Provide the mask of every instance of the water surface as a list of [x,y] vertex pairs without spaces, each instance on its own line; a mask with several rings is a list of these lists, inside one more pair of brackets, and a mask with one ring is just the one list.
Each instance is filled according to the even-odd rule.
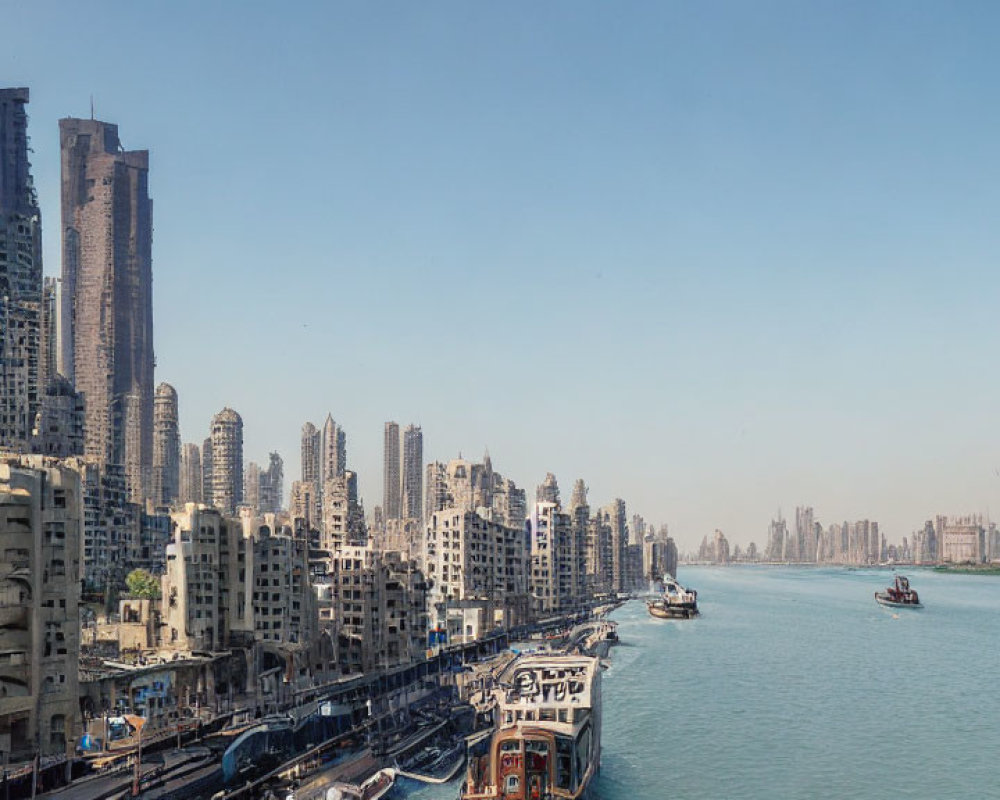
[[[888,610],[877,606],[872,595],[892,582],[892,571],[769,567],[681,568],[680,580],[698,589],[702,617],[692,621],[664,621],[649,617],[642,603],[633,601],[616,613],[622,645],[612,652],[612,667],[604,673],[604,722],[602,771],[591,792],[599,800],[687,799],[692,800],[757,800],[894,798],[937,800],[1000,797],[1000,591],[1000,576],[948,575],[919,569],[908,572],[926,607],[921,610]],[[458,784],[423,789],[407,796],[436,800],[457,797]]]

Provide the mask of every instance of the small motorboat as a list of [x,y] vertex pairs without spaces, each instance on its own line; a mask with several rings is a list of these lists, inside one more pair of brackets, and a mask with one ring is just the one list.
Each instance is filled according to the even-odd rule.
[[875,592],[875,600],[882,606],[894,608],[922,608],[918,593],[911,588],[907,577],[896,574],[893,586],[887,588],[885,592]]

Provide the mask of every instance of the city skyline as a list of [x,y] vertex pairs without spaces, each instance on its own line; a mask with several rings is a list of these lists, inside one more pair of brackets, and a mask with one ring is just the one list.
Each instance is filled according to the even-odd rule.
[[[60,275],[58,119],[95,112],[150,152],[150,189],[157,202],[155,254],[156,378],[178,388],[181,442],[201,442],[213,415],[228,405],[245,420],[246,460],[264,464],[274,450],[290,465],[298,460],[301,423],[329,410],[352,444],[348,461],[369,512],[382,496],[380,431],[388,418],[412,420],[426,432],[424,463],[492,450],[520,486],[535,486],[551,471],[567,487],[582,477],[596,507],[620,497],[652,523],[666,523],[684,551],[720,528],[733,543],[762,545],[775,510],[810,503],[823,521],[874,519],[894,542],[941,514],[989,513],[1000,491],[990,369],[997,236],[985,215],[997,191],[991,42],[995,10],[977,5],[822,9],[780,5],[766,10],[631,6],[533,9],[522,18],[486,8],[396,8],[389,27],[377,9],[307,8],[290,20],[254,7],[236,24],[248,37],[217,64],[217,46],[233,21],[225,6],[207,9],[203,29],[192,33],[167,13],[118,5],[86,19],[35,4],[5,11],[18,33],[1,59],[6,85],[30,87],[31,162],[42,210],[45,275]],[[82,64],[68,42],[87,32],[120,40],[125,53],[96,51]],[[259,161],[267,141],[294,141],[273,164]],[[268,118],[245,124],[257,92],[268,97]],[[256,62],[274,37],[282,68]],[[176,63],[177,42],[189,35],[190,62]],[[419,359],[399,354],[419,334]],[[157,41],[133,35],[155,25]],[[145,66],[121,71],[122,58]]]

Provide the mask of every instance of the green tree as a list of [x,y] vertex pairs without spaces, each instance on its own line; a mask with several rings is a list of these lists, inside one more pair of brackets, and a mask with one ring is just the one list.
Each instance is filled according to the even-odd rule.
[[126,576],[126,584],[130,595],[134,597],[152,599],[159,597],[160,593],[159,579],[150,574],[147,570],[141,569],[135,569]]

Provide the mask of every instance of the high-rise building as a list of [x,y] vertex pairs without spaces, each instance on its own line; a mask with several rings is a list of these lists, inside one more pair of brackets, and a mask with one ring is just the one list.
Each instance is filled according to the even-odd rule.
[[0,446],[10,449],[27,451],[43,387],[39,383],[40,334],[43,277],[42,273],[40,212],[29,169],[26,103],[29,97],[28,88],[0,89]]
[[321,461],[322,483],[324,490],[327,481],[343,475],[346,469],[346,436],[343,430],[334,422],[332,415],[328,414],[322,432],[322,452]]
[[59,121],[62,162],[62,370],[85,397],[85,454],[101,463],[124,464],[130,498],[139,502],[148,492],[152,461],[153,415],[152,216],[152,203],[148,194],[148,151],[125,151],[119,139],[117,125],[94,120],[68,118]]
[[617,498],[614,502],[602,508],[601,513],[604,521],[610,529],[610,542],[611,592],[616,593],[626,591],[627,580],[626,555],[629,542],[625,500]]
[[179,498],[181,506],[188,503],[203,503],[203,483],[201,459],[201,450],[197,444],[185,443],[182,448],[179,487]]
[[260,496],[261,470],[259,465],[252,461],[247,463],[244,470],[243,493],[243,504],[252,510],[254,514],[260,513]]
[[557,503],[549,501],[540,501],[535,504],[529,521],[530,537],[530,552],[529,587],[535,612],[542,616],[554,613],[565,613],[573,609],[585,599],[584,561],[583,554],[577,551],[571,516],[560,511]]
[[328,480],[323,492],[320,549],[336,554],[345,545],[365,544],[367,537],[363,509],[358,500],[357,474],[351,471],[345,471],[341,476]]
[[312,422],[307,422],[302,426],[301,441],[301,481],[306,482],[311,482],[319,486],[322,480],[322,438],[320,432]]
[[537,487],[536,494],[536,499],[538,503],[550,503],[560,506],[560,495],[557,481],[555,475],[550,472],[547,473],[544,482]]
[[60,294],[58,278],[50,277],[45,277],[43,281],[40,317],[40,346],[38,370],[38,384],[40,392],[44,392],[50,382],[59,374],[58,365],[58,355],[59,351],[58,338],[59,300]]
[[213,501],[213,486],[212,482],[213,478],[212,442],[211,435],[203,441],[201,452],[202,484],[202,502],[207,505],[211,505]]
[[57,374],[46,383],[32,436],[31,452],[60,458],[83,454],[84,438],[84,421],[85,411],[83,398],[64,377]]
[[261,514],[277,513],[281,510],[283,497],[283,461],[279,453],[271,451],[267,469],[261,471],[259,478],[258,497],[259,507]]
[[296,481],[292,483],[290,495],[289,510],[290,515],[293,520],[301,520],[306,530],[318,529],[321,525],[322,513],[322,504],[318,489],[313,481]]
[[583,479],[579,479],[575,482],[572,492],[568,512],[571,520],[575,551],[578,561],[576,566],[577,570],[585,576],[583,582],[584,589],[589,592],[593,592],[596,586],[595,575],[591,573],[589,568],[594,558],[589,548],[588,534],[590,517],[590,509],[587,498],[588,490]]
[[180,441],[178,411],[178,398],[176,390],[168,383],[161,383],[156,390],[154,400],[153,473],[152,498],[157,505],[169,505],[178,498],[180,477]]
[[390,421],[384,424],[384,462],[383,503],[382,508],[385,519],[399,519],[402,515],[402,502],[401,497],[402,487],[400,469],[401,464],[400,455],[400,435],[399,426],[396,422]]
[[403,436],[402,510],[403,516],[408,519],[421,519],[423,506],[423,438],[421,428],[410,424],[405,430]]
[[211,451],[212,455],[211,482],[212,487],[211,504],[223,514],[232,515],[243,500],[243,421],[238,413],[227,406],[213,418],[211,432]]

